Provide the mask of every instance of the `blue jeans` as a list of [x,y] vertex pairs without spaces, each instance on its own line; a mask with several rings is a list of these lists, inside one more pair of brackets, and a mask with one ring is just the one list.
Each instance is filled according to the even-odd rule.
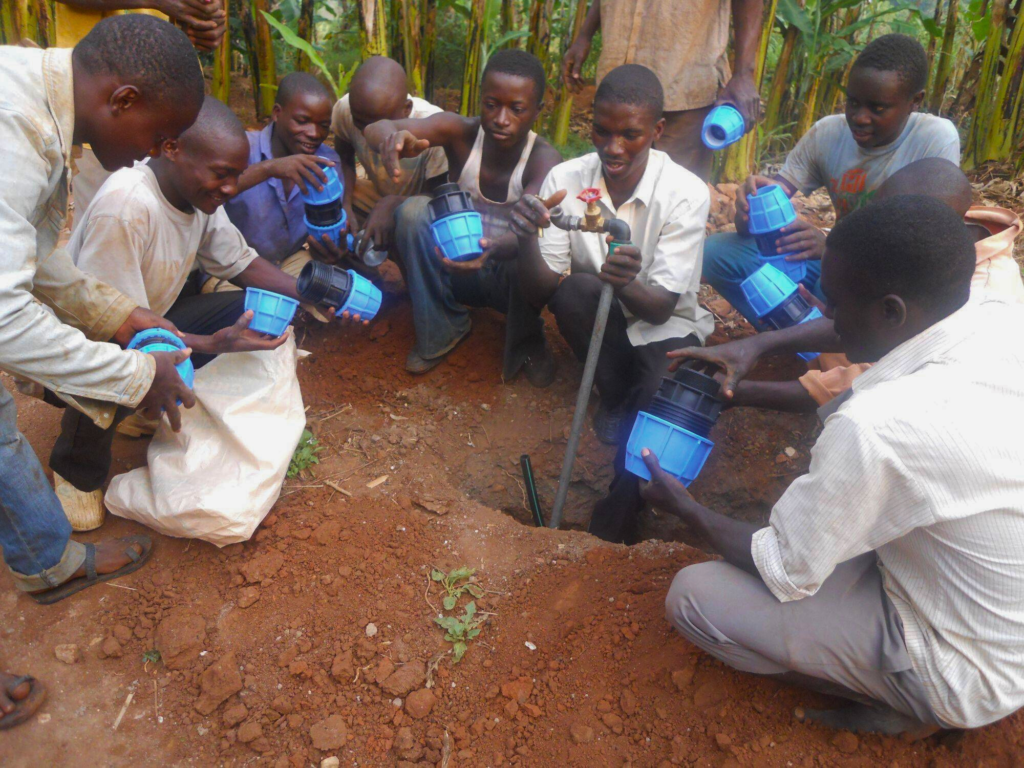
[[5,562],[12,572],[16,585],[26,592],[55,586],[65,581],[85,562],[84,545],[70,540],[72,529],[54,492],[49,484],[39,461],[28,442],[18,429],[15,403],[9,392],[0,384],[0,544]]
[[[740,284],[754,272],[762,266],[754,238],[742,236],[736,233],[719,233],[708,237],[705,244],[702,275],[704,279],[755,327],[764,330],[740,288]],[[820,287],[821,260],[807,260],[807,273],[801,283],[820,299],[825,300]]]
[[472,327],[468,307],[487,307],[506,314],[506,332],[503,371],[506,381],[517,373],[531,353],[544,345],[543,322],[538,309],[527,303],[520,292],[515,260],[500,261],[490,260],[478,271],[470,273],[448,273],[435,252],[436,245],[431,230],[426,196],[414,196],[406,200],[395,212],[395,242],[412,304],[417,354],[426,361],[445,354]]

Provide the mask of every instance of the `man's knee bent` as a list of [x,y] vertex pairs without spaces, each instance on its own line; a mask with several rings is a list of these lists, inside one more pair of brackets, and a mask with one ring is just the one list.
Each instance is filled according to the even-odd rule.
[[397,209],[394,214],[395,218],[396,232],[408,232],[423,226],[429,226],[430,222],[428,205],[429,199],[426,195],[418,195],[407,198]]
[[724,576],[723,570],[734,567],[721,561],[711,561],[688,566],[676,574],[666,597],[666,618],[684,637],[698,645],[706,645],[709,639],[714,637],[715,630],[708,618],[715,610]]
[[549,308],[554,315],[574,314],[585,314],[594,315],[603,283],[596,275],[585,273],[570,274],[563,279],[549,301]]

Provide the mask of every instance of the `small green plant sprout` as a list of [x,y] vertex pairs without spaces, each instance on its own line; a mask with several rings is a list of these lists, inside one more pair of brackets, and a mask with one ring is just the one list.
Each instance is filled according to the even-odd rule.
[[455,608],[461,596],[467,592],[473,597],[478,599],[483,596],[484,590],[478,585],[469,581],[474,574],[476,569],[465,567],[460,567],[447,574],[435,567],[431,572],[431,578],[434,582],[438,582],[444,590],[446,594],[443,600],[444,609],[450,611]]
[[142,654],[144,662],[159,663],[161,660],[161,654],[159,650],[155,649],[150,650],[146,651]]
[[452,644],[453,663],[458,663],[464,655],[468,647],[468,642],[476,638],[481,633],[481,625],[484,620],[476,617],[476,603],[472,601],[466,605],[464,613],[461,617],[457,618],[453,616],[438,616],[433,620],[445,630],[444,639]]
[[322,449],[317,440],[310,431],[304,430],[291,460],[287,473],[287,478],[295,478],[314,464],[319,464],[318,452]]

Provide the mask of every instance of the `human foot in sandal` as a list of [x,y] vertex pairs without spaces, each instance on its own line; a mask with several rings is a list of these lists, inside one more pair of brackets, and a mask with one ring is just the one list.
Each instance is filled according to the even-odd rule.
[[0,672],[0,730],[12,728],[24,722],[32,717],[46,698],[46,688],[33,678],[25,676],[17,676]]
[[84,544],[86,551],[86,559],[82,566],[73,574],[69,580],[53,588],[29,593],[32,598],[42,604],[51,604],[96,584],[129,574],[142,567],[148,560],[152,553],[153,543],[147,535],[133,535],[114,539],[105,540],[95,544]]

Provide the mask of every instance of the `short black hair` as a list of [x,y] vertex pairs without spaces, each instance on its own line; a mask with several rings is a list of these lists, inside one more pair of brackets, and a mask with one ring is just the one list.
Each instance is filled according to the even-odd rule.
[[904,34],[892,33],[878,37],[866,45],[853,64],[853,68],[867,68],[897,73],[901,81],[906,87],[909,95],[914,95],[926,88],[928,79],[928,61],[926,52],[920,43],[914,38]]
[[931,157],[921,159],[908,164],[891,175],[885,181],[876,191],[873,199],[878,200],[897,196],[922,194],[942,201],[962,217],[973,203],[973,191],[970,183],[963,171],[954,163],[944,158]]
[[595,94],[594,103],[609,102],[644,107],[650,110],[656,120],[662,117],[664,110],[664,92],[663,87],[655,73],[645,66],[634,64],[626,64],[614,68],[602,79]]
[[876,299],[889,294],[912,300],[934,311],[952,312],[967,302],[976,262],[974,241],[960,216],[942,201],[923,195],[899,195],[872,203],[840,219],[826,238],[827,250],[840,254],[849,268],[847,276],[857,283],[850,288],[866,299]]
[[204,80],[197,54],[184,32],[168,22],[146,14],[122,14],[103,19],[74,47],[73,58],[89,73],[95,75],[113,75],[139,88],[145,97],[160,103],[199,107],[204,97]]
[[201,146],[207,149],[217,149],[227,137],[240,142],[247,142],[246,132],[242,123],[226,104],[207,94],[195,122],[179,138],[179,145]]
[[528,79],[534,83],[536,101],[538,105],[542,105],[547,84],[545,72],[543,66],[537,57],[525,51],[517,49],[502,49],[490,56],[483,71],[482,80],[486,78],[489,73],[500,73]]
[[326,86],[312,74],[307,72],[294,72],[287,75],[279,82],[275,97],[275,103],[285,108],[297,95],[310,95],[333,102],[333,96]]

